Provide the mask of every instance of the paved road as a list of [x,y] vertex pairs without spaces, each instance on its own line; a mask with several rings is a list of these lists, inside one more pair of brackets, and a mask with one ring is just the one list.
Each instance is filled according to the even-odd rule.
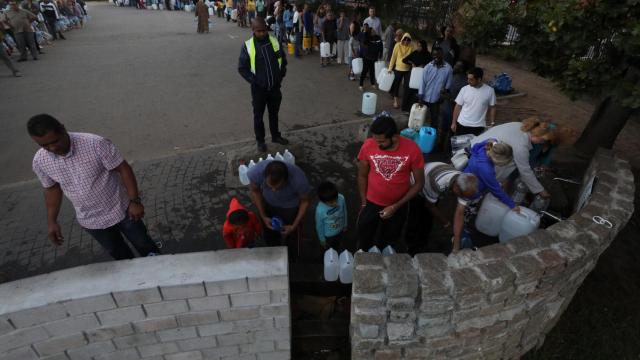
[[[147,160],[176,153],[176,149],[194,148],[253,137],[249,88],[237,72],[237,60],[242,42],[250,36],[250,31],[216,19],[210,34],[197,34],[193,13],[162,11],[141,11],[130,8],[118,8],[105,3],[91,3],[89,10],[93,18],[85,28],[67,33],[67,40],[56,42],[38,62],[19,63],[25,77],[11,78],[7,69],[0,70],[3,87],[0,144],[0,186],[34,178],[30,168],[32,156],[36,148],[25,132],[25,122],[34,114],[48,112],[61,119],[70,129],[101,134],[114,140],[129,160]],[[317,55],[300,60],[291,58],[288,74],[283,89],[284,98],[280,115],[284,131],[308,126],[353,119],[360,106],[360,94],[355,84],[345,81],[345,66],[320,69]]]

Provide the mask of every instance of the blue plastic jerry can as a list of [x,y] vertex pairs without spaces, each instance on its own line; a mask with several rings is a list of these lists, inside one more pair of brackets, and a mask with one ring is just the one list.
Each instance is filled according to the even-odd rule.
[[400,135],[404,137],[413,141],[417,142],[419,133],[415,130],[411,128],[406,128],[401,131]]
[[422,152],[422,153],[426,154],[430,153],[433,149],[436,141],[436,129],[429,127],[424,127],[420,128],[418,140],[417,142]]

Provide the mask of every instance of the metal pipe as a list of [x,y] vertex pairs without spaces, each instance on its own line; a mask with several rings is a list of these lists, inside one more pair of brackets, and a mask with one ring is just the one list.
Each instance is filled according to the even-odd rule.
[[581,182],[571,179],[562,178],[558,177],[553,178],[554,181],[561,181],[569,183],[574,184],[580,185],[581,183]]
[[564,220],[564,219],[560,217],[550,213],[546,211],[541,211],[540,214],[549,216],[550,217],[554,219],[559,222]]

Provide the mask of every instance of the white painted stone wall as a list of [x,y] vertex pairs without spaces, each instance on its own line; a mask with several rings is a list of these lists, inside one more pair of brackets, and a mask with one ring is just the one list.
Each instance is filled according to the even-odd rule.
[[286,247],[243,249],[162,256],[94,264],[60,271],[0,285],[0,360],[31,359],[59,360],[64,359],[127,360],[132,359],[176,360],[222,359],[273,360],[290,358],[291,336],[287,256]]

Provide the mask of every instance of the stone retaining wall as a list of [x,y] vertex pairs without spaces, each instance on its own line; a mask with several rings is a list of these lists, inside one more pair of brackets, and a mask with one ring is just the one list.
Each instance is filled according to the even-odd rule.
[[[504,244],[497,244],[474,251],[465,250],[448,257],[441,254],[420,254],[412,258],[404,253],[384,258],[378,254],[365,253],[357,254],[355,260],[351,321],[352,358],[383,360],[438,358],[457,359],[485,359],[517,358],[544,341],[545,336],[554,326],[585,278],[595,266],[598,258],[628,221],[633,212],[634,181],[628,163],[617,158],[609,151],[599,150],[585,175],[585,181],[596,175],[598,180],[591,197],[586,206],[567,220]],[[613,224],[612,228],[593,222],[593,216],[600,216]]]
[[244,249],[162,256],[95,264],[65,270],[0,285],[0,358],[6,360],[29,359],[83,359],[110,360],[149,359],[160,360],[235,359],[263,360],[290,359],[290,322],[287,254],[285,247],[274,248]]

